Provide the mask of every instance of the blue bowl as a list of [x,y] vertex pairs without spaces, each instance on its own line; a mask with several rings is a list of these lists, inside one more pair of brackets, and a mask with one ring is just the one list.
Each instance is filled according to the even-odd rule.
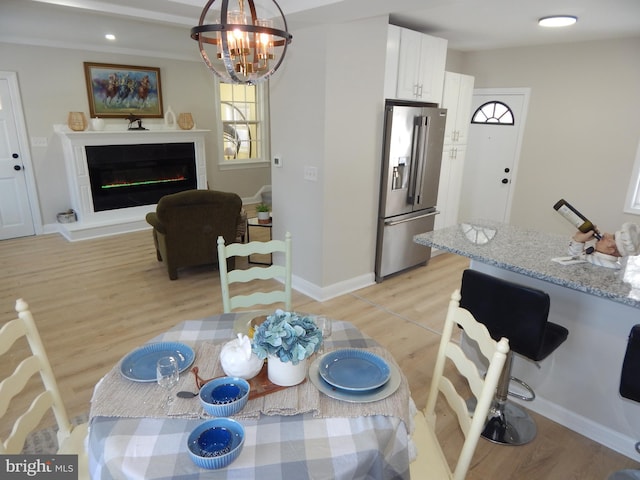
[[238,377],[220,377],[207,382],[201,389],[199,394],[200,398],[200,402],[207,414],[219,417],[227,417],[233,415],[242,409],[246,405],[249,396],[250,386],[246,380]]
[[201,468],[210,469],[215,469],[224,468],[235,460],[241,452],[243,447],[245,435],[243,426],[235,420],[226,418],[216,418],[202,423],[191,432],[188,438],[187,444],[190,456],[193,462]]

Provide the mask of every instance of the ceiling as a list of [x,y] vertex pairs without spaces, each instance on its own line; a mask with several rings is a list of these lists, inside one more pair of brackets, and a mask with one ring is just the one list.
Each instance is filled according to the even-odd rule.
[[[462,51],[472,51],[501,48],[606,39],[619,37],[640,36],[640,0],[277,0],[286,16],[290,31],[322,23],[337,23],[389,14],[391,23],[405,26],[447,39],[449,48]],[[199,58],[196,44],[189,36],[190,27],[196,25],[206,0],[0,0],[0,42],[75,48],[86,50],[180,58]],[[537,18],[554,14],[568,14],[578,16],[579,20],[574,26],[563,29],[543,29],[536,24]],[[116,34],[117,39],[111,43],[103,38],[107,32]]]

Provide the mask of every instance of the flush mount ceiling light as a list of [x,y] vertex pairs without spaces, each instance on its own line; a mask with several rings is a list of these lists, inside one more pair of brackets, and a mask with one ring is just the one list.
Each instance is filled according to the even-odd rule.
[[555,15],[541,18],[537,21],[539,25],[545,27],[561,27],[573,25],[577,22],[577,17],[568,15]]
[[[287,47],[291,42],[292,36],[287,30],[286,20],[276,0],[262,0],[257,8],[255,0],[230,0],[219,0],[217,6],[212,6],[217,0],[209,0],[202,11],[198,25],[191,29],[191,38],[197,41],[204,62],[223,82],[241,84],[254,84],[264,81],[276,71],[283,61]],[[212,53],[207,52],[208,47]]]

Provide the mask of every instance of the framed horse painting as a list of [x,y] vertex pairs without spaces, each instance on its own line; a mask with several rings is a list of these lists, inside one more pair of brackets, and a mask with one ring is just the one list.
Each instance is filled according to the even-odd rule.
[[162,105],[162,98],[160,72],[159,68],[84,62],[85,75],[88,95],[90,117],[119,118],[127,118],[133,116],[139,118],[159,118],[164,116]]

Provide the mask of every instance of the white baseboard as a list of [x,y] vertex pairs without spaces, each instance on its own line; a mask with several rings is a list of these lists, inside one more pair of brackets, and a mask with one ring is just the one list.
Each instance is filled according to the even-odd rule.
[[299,277],[293,275],[292,281],[294,289],[320,302],[326,301],[330,299],[371,285],[375,283],[375,277],[373,273],[370,273],[356,277],[325,287],[320,287]]
[[49,224],[45,226],[45,233],[58,233],[65,237],[67,240],[72,242],[97,238],[151,229],[151,226],[144,220],[137,219],[124,222],[120,222],[111,224],[92,224],[76,222],[65,224]]
[[633,438],[622,434],[598,423],[536,395],[535,401],[529,402],[523,401],[509,397],[509,401],[513,401],[518,404],[570,429],[586,437],[636,461],[640,461],[640,454],[636,451],[635,446],[636,442],[640,441],[640,438]]

